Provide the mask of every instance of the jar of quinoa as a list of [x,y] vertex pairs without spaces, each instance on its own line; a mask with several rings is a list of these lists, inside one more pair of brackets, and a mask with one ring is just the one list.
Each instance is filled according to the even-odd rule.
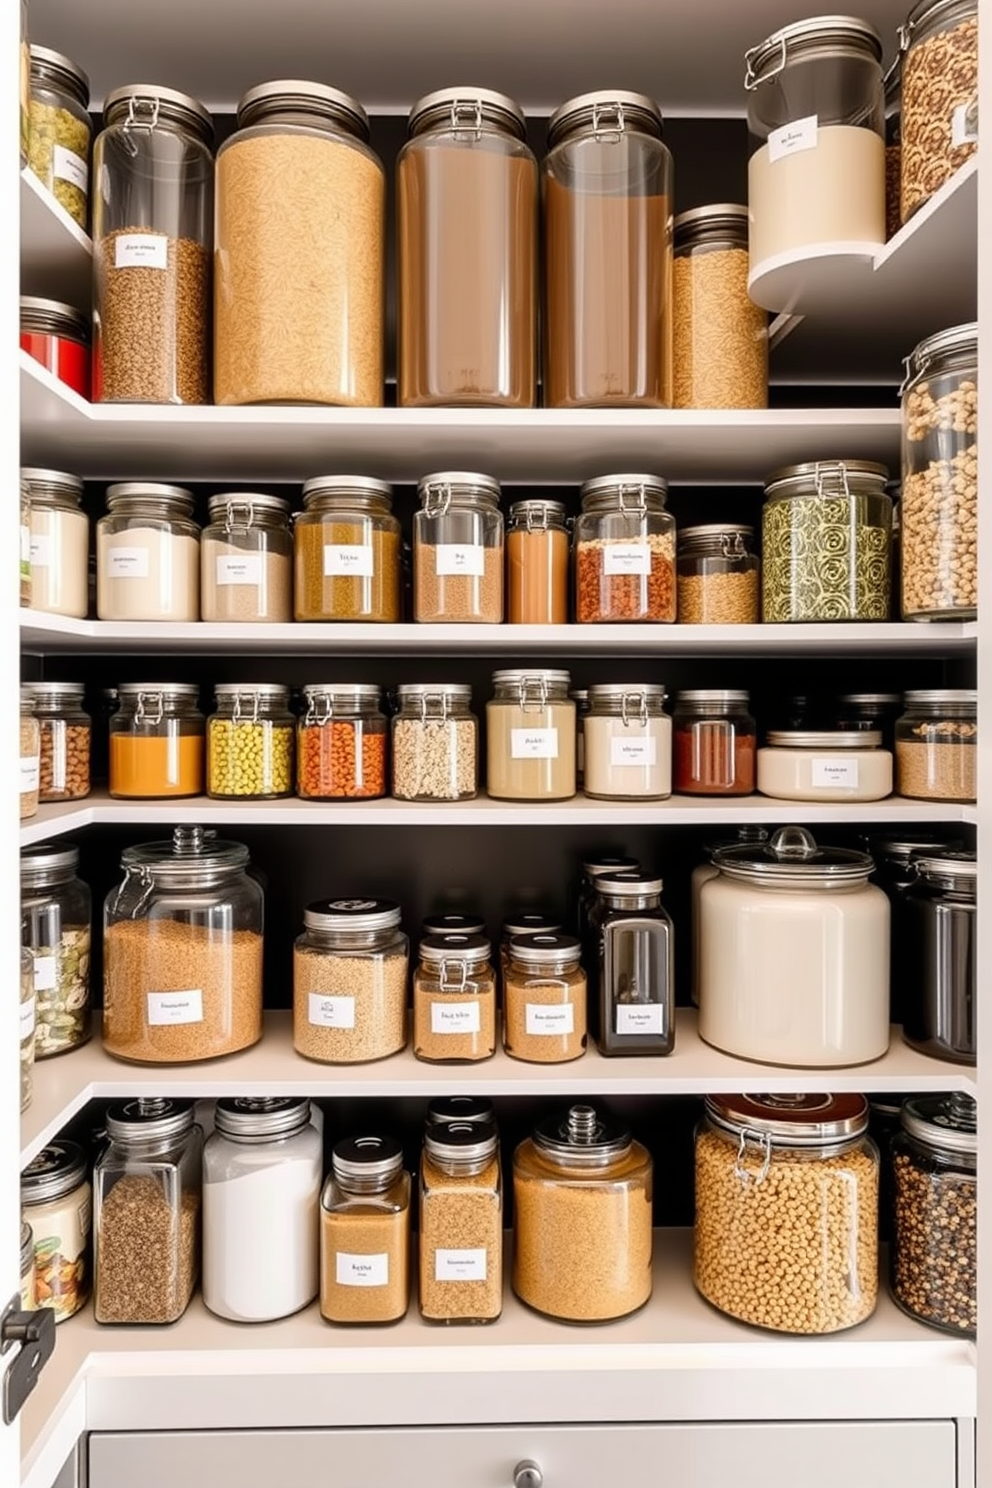
[[896,785],[899,794],[911,798],[955,802],[975,802],[977,786],[977,692],[973,689],[932,689],[906,692],[905,713],[897,720],[895,749]]

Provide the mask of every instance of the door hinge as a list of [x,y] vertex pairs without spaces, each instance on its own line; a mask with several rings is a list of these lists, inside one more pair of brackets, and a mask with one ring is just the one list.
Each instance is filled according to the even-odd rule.
[[51,1307],[23,1312],[21,1295],[18,1291],[10,1300],[0,1316],[0,1357],[17,1345],[16,1352],[4,1371],[2,1385],[2,1413],[4,1423],[9,1425],[17,1416],[36,1384],[44,1366],[54,1352],[56,1335],[55,1316]]

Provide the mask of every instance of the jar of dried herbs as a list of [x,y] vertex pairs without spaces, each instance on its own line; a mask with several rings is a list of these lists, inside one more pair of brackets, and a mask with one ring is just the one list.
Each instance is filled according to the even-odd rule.
[[84,232],[88,219],[89,162],[92,126],[88,111],[89,85],[87,75],[68,58],[45,47],[31,45],[30,50],[30,88],[28,162],[33,172]]
[[303,489],[304,511],[297,517],[294,529],[295,565],[295,619],[303,621],[400,621],[400,521],[392,514],[392,488],[388,483],[366,476],[321,476],[306,482]]
[[90,993],[91,897],[89,888],[77,875],[79,849],[62,841],[31,845],[21,851],[22,943],[30,949],[34,958],[35,1024],[35,1058],[41,1059],[71,1050],[90,1039]]

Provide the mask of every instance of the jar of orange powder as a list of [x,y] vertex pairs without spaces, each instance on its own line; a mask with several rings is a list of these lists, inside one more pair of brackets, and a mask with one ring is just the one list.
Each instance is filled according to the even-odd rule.
[[297,757],[297,794],[304,799],[372,798],[386,795],[387,720],[381,709],[381,688],[366,684],[312,684],[303,687],[304,711],[299,721]]
[[198,708],[199,688],[194,684],[156,683],[127,683],[119,685],[119,707],[109,722],[109,794],[115,798],[158,798],[195,796],[204,793],[205,718]]
[[568,619],[569,552],[570,545],[564,503],[542,498],[528,498],[511,504],[506,541],[507,569],[507,617],[510,623],[541,624],[565,624]]

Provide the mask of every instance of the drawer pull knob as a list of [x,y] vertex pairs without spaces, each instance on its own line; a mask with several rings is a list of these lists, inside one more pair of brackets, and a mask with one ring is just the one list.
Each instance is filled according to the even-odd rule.
[[524,1460],[519,1462],[514,1470],[513,1484],[515,1488],[543,1488],[543,1474],[541,1468],[534,1462],[530,1460]]

